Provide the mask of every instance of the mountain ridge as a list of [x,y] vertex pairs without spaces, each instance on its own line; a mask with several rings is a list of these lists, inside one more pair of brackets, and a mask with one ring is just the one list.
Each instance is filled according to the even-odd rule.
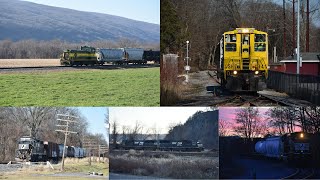
[[1,29],[0,39],[10,39],[14,41],[25,39],[47,40],[58,39],[73,42],[104,40],[116,41],[124,38],[137,41],[154,43],[160,41],[160,25],[134,20],[127,18],[102,13],[81,11],[65,8],[55,7],[23,1],[13,0],[0,0],[0,31]]

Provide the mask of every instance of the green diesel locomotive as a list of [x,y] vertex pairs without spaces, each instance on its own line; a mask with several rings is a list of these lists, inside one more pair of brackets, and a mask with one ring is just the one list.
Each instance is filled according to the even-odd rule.
[[87,65],[85,66],[92,65],[102,65],[105,63],[99,60],[97,57],[96,49],[93,47],[85,46],[81,46],[80,50],[65,50],[61,56],[60,63],[61,65],[70,66],[74,66],[74,65],[78,66]]

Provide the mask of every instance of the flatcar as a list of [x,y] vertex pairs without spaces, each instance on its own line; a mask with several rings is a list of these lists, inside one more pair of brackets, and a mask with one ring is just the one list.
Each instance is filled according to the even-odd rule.
[[234,30],[225,32],[220,42],[220,62],[218,72],[218,76],[221,80],[221,84],[227,89],[233,91],[255,91],[262,90],[266,88],[266,80],[268,76],[268,34],[265,32],[257,30],[253,28],[237,28]]
[[[64,145],[51,142],[38,140],[30,137],[21,137],[18,142],[18,148],[16,151],[16,161],[29,161],[33,162],[40,161],[49,161],[47,160],[57,161],[62,158],[63,154],[63,149]],[[66,146],[65,149],[65,157],[71,157],[82,158],[86,156],[86,151],[84,148],[71,146]]]
[[262,141],[260,141],[255,144],[255,151],[260,154],[267,157],[279,159],[284,160],[291,163],[292,162],[296,162],[307,161],[311,160],[310,141],[312,134],[308,133],[300,132],[296,132],[294,133],[290,133],[279,136],[269,137]]
[[199,142],[194,142],[190,140],[176,140],[178,141],[172,140],[124,140],[118,148],[128,150],[132,149],[137,150],[150,150],[154,151],[158,150],[163,151],[184,151],[188,152],[193,151],[202,151],[204,150],[203,145]]

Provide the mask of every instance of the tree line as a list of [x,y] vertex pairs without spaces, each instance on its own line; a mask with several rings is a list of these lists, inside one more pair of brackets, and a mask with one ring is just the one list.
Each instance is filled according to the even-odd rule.
[[[257,108],[249,107],[247,108],[240,108],[236,110],[235,118],[233,122],[225,120],[219,120],[219,135],[222,136],[237,135],[248,139],[256,137],[266,136],[271,135],[280,135],[294,132],[298,131],[302,131],[308,133],[320,133],[320,107],[275,107],[268,109],[263,115]],[[265,119],[260,117],[265,116]]]
[[151,43],[142,43],[135,40],[131,40],[126,38],[121,38],[117,42],[104,40],[100,40],[88,42],[73,43],[57,39],[48,41],[28,39],[29,40],[21,40],[16,42],[9,40],[0,40],[0,59],[55,59],[59,58],[64,50],[69,49],[80,49],[80,47],[85,45],[87,46],[91,46],[99,48],[112,48],[129,47],[138,48],[151,49],[156,50],[160,48],[159,44]]
[[[240,27],[252,27],[265,32],[269,33],[269,57],[272,57],[272,50],[275,45],[277,48],[277,53],[278,57],[286,57],[292,54],[296,44],[293,32],[294,27],[293,22],[296,22],[297,15],[293,21],[293,14],[292,1],[285,1],[285,11],[283,11],[283,6],[275,1],[265,0],[255,1],[257,0],[204,0],[200,1],[180,0],[161,0],[161,46],[160,48],[162,53],[177,53],[181,58],[181,62],[185,56],[186,50],[186,40],[190,41],[190,49],[191,65],[196,68],[205,69],[211,66],[215,66],[219,58],[219,48],[218,44],[224,31],[225,32]],[[310,0],[310,31],[310,52],[319,52],[320,48],[320,23],[315,23],[320,21],[320,2]],[[306,1],[301,1],[301,29],[300,33],[301,51],[305,53],[306,47],[305,43],[306,39],[306,26],[307,22],[306,13]],[[285,21],[283,17],[284,12],[286,15]],[[284,37],[286,42],[284,46],[283,42]]]
[[119,130],[120,126],[117,120],[115,119],[112,120],[110,126],[111,126],[110,133],[110,143],[115,147],[119,143],[120,143],[124,140],[140,140],[153,139],[158,140],[162,139],[173,140],[191,140],[195,142],[199,141],[204,144],[204,148],[217,149],[218,147],[218,110],[210,109],[206,112],[199,111],[189,117],[187,121],[183,124],[170,124],[168,128],[169,128],[168,133],[162,136],[156,128],[152,128],[146,129],[140,121],[136,121],[135,125],[131,127],[126,125],[121,126],[122,131]]
[[69,126],[69,130],[72,131],[77,132],[77,134],[72,134],[68,135],[67,141],[67,145],[72,146],[78,146],[82,147],[83,142],[84,138],[93,138],[97,140],[100,144],[106,144],[105,139],[102,134],[92,134],[88,132],[88,124],[87,120],[81,113],[78,109],[63,107],[2,107],[0,110],[0,124],[1,122],[0,131],[0,162],[3,162],[13,160],[15,156],[15,151],[18,147],[17,143],[20,137],[27,136],[42,140],[47,141],[63,144],[64,140],[64,134],[56,131],[58,122],[57,121],[57,114],[67,114],[79,117],[76,121],[78,123],[73,123]]

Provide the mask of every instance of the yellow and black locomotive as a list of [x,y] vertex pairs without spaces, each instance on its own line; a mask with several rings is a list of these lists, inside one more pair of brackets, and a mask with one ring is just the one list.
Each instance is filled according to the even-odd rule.
[[221,85],[232,91],[258,91],[266,88],[265,82],[268,75],[268,34],[265,32],[259,31],[252,28],[237,28],[234,30],[225,32],[220,42],[220,61],[219,76],[221,79]]
[[103,64],[97,57],[96,49],[93,47],[85,46],[81,46],[80,50],[65,50],[61,56],[60,63],[62,65],[70,66],[77,65],[75,66],[90,65],[98,65]]

